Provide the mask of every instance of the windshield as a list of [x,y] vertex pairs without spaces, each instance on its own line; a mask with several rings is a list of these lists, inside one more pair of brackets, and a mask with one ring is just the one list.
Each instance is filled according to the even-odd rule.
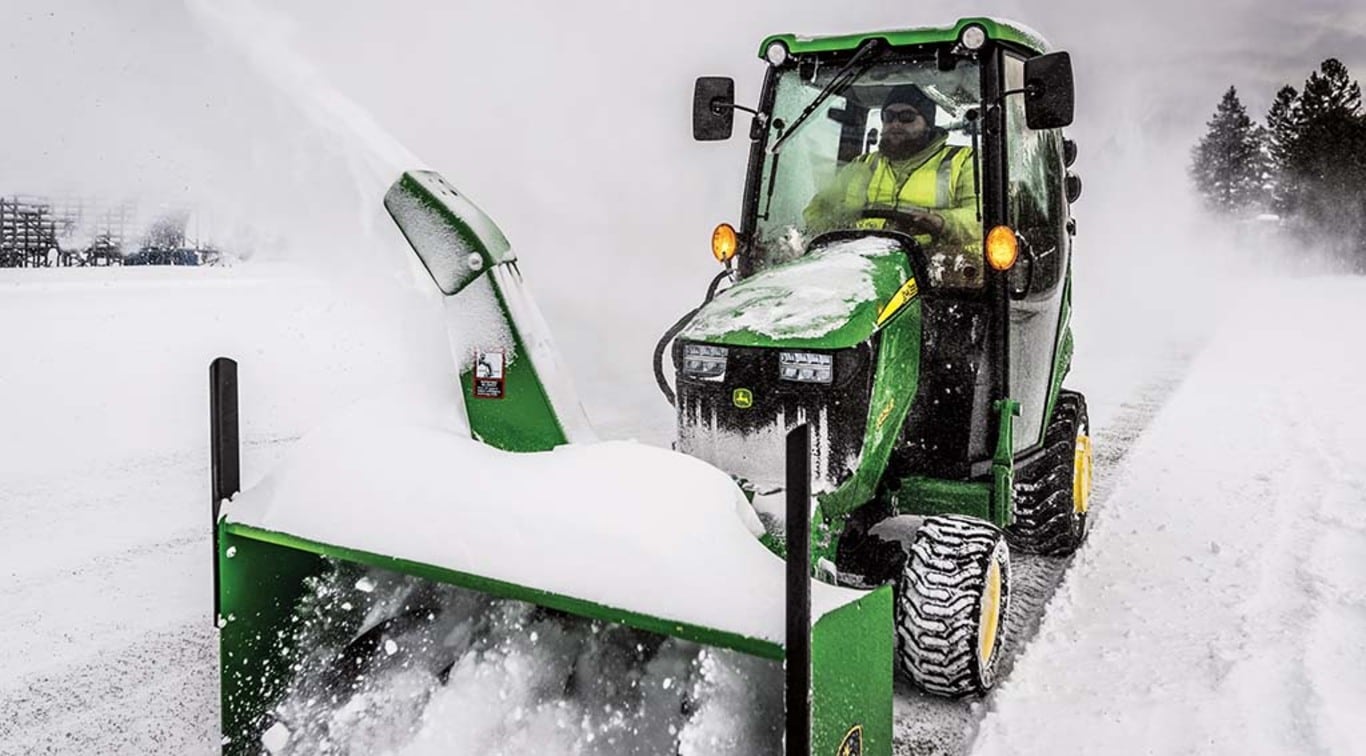
[[840,229],[883,229],[903,232],[915,238],[927,252],[932,285],[971,288],[982,286],[980,192],[971,130],[979,121],[981,89],[978,64],[965,59],[947,73],[931,60],[885,60],[868,66],[852,84],[830,96],[789,134],[790,127],[838,72],[839,65],[798,65],[777,75],[771,126],[762,169],[753,244],[747,254],[746,272],[750,274],[803,255],[811,239],[823,232]]

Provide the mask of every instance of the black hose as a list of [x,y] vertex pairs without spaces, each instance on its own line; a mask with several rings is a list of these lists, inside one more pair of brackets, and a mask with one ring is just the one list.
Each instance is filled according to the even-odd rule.
[[653,355],[653,365],[655,378],[658,386],[671,406],[676,404],[676,395],[673,389],[669,386],[663,370],[663,356],[669,345],[681,330],[688,324],[701,308],[713,299],[721,282],[731,275],[732,271],[728,268],[715,277],[708,287],[703,304],[687,313],[668,329],[655,347]]

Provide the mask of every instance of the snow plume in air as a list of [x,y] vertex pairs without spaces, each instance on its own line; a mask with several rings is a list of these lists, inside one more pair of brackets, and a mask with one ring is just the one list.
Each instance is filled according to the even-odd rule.
[[271,83],[291,102],[298,106],[319,130],[333,139],[340,158],[345,160],[355,182],[356,189],[367,202],[381,196],[401,171],[424,168],[417,157],[387,132],[364,110],[334,87],[318,68],[291,47],[289,21],[277,13],[247,0],[186,0],[187,7],[205,30],[242,54],[260,76]]
[[261,743],[273,754],[390,752],[407,755],[489,752],[602,755],[679,753],[688,756],[779,752],[782,728],[781,665],[606,623],[585,620],[520,602],[493,599],[479,593],[336,562],[331,573],[314,580],[312,591],[298,610],[302,624],[296,647],[315,649],[302,661],[291,691],[276,708]]

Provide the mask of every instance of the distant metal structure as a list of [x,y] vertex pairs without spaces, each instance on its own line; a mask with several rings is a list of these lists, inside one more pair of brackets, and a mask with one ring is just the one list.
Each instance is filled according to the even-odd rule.
[[197,265],[217,259],[218,251],[187,239],[185,232],[190,213],[180,210],[163,211],[147,228],[141,228],[136,203],[130,202],[106,203],[83,198],[53,198],[31,195],[0,196],[0,267],[49,267],[131,265]]

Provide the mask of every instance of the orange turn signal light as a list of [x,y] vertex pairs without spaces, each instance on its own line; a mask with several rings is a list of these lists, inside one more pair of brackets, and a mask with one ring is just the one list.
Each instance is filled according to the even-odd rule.
[[1018,240],[1016,234],[1010,227],[1002,225],[991,229],[986,238],[986,258],[992,268],[998,271],[1007,271],[1015,264],[1018,254]]
[[718,262],[725,264],[735,256],[738,244],[737,234],[734,228],[728,223],[721,223],[715,228],[712,238],[712,251]]

